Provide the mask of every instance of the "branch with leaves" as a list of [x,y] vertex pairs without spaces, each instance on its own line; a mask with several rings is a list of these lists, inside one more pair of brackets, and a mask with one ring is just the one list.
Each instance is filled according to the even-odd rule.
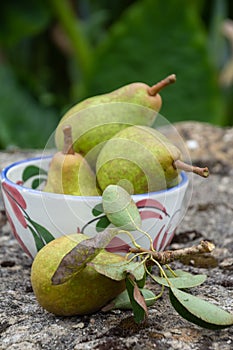
[[[147,254],[157,261],[159,263],[162,265],[168,264],[176,260],[179,260],[189,255],[193,255],[205,253],[209,253],[213,251],[215,247],[213,243],[206,241],[202,241],[199,245],[186,248],[172,251],[172,250],[163,251],[161,252],[148,250],[143,248],[132,248],[131,247],[130,252],[134,254]],[[152,264],[154,264],[153,262],[152,260]]]
[[[162,295],[165,287],[169,288],[169,296],[171,304],[180,315],[189,321],[205,328],[214,329],[219,329],[231,326],[233,325],[233,315],[214,305],[187,292],[186,289],[195,287],[205,282],[207,276],[203,274],[196,275],[180,270],[174,270],[167,264],[170,262],[191,254],[196,254],[209,253],[214,250],[214,245],[207,241],[202,241],[199,245],[187,248],[171,251],[171,250],[160,252],[137,247],[131,248],[126,259],[121,262],[109,264],[94,263],[94,259],[109,243],[121,230],[114,228],[99,233],[92,238],[87,239],[76,245],[68,254],[64,256],[52,278],[52,284],[58,285],[66,282],[75,275],[82,271],[86,266],[90,266],[101,274],[116,281],[125,280],[126,289],[112,301],[101,310],[105,312],[114,309],[133,309],[135,322],[139,324],[143,323],[148,317],[148,307],[154,304]],[[156,296],[151,290],[144,288],[147,277],[162,287],[161,293]],[[156,276],[151,268],[151,264],[157,266],[159,272]],[[162,268],[163,264],[167,268]]]

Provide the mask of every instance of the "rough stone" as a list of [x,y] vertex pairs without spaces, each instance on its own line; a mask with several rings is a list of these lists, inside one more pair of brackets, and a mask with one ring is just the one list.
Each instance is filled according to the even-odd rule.
[[[57,317],[43,310],[38,304],[32,291],[30,280],[30,273],[31,261],[21,249],[15,240],[6,219],[3,204],[0,199],[0,274],[1,278],[0,289],[0,350],[16,350],[21,349],[32,350],[83,350],[96,349],[101,350],[146,349],[219,350],[230,350],[233,346],[233,327],[218,331],[214,331],[198,327],[181,318],[171,306],[166,290],[163,295],[149,310],[149,318],[145,325],[139,326],[133,322],[131,311],[121,311],[117,310],[106,313],[99,312],[91,315],[72,317]],[[207,124],[189,122],[176,124],[178,132],[184,139],[194,163],[209,166],[212,175],[206,180],[191,175],[191,183],[186,202],[187,209],[170,248],[173,249],[185,247],[199,243],[203,239],[208,239],[216,245],[216,249],[210,255],[170,264],[174,268],[180,268],[195,273],[205,273],[208,277],[206,282],[200,286],[192,289],[192,293],[212,302],[233,313],[233,279],[232,272],[233,240],[233,153],[233,128],[220,128]],[[14,152],[0,152],[0,159],[1,168],[20,159],[41,155],[41,150],[18,151]],[[160,287],[149,280],[146,285],[156,293],[160,291]]]

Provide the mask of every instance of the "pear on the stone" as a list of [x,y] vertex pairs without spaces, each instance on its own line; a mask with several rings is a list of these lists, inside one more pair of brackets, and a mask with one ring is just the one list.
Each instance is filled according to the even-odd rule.
[[144,125],[151,126],[153,123],[162,105],[162,100],[159,91],[166,86],[175,82],[176,78],[173,74],[151,87],[144,83],[132,83],[122,87],[110,93],[92,97],[80,102],[70,109],[63,117],[56,128],[55,139],[57,148],[61,150],[63,147],[63,136],[62,132],[63,126],[68,124],[72,126],[74,145],[74,150],[79,153],[86,156],[95,147],[95,155],[92,155],[91,163],[95,164],[96,157],[104,142],[121,130],[132,125]]
[[[33,262],[31,270],[31,282],[34,293],[38,302],[43,308],[52,313],[58,315],[66,316],[90,314],[99,310],[111,300],[113,299],[125,289],[125,280],[117,281],[107,277],[99,273],[92,267],[87,265],[79,273],[75,274],[64,283],[55,285],[52,282],[52,278],[64,256],[68,253],[79,243],[88,238],[88,236],[81,234],[72,234],[60,237],[52,241],[42,248],[37,254]],[[121,262],[125,260],[123,256],[108,252],[104,249],[93,259],[93,263],[109,264]]]
[[180,170],[191,171],[205,177],[209,176],[208,168],[202,168],[196,167],[183,163],[181,159],[182,157],[180,150],[174,145],[162,134],[158,131],[152,128],[144,126],[139,126],[135,125],[121,131],[106,143],[98,156],[96,166],[96,171],[98,183],[103,192],[107,186],[121,183],[124,188],[124,180],[126,184],[131,183],[134,194],[147,193],[162,190],[173,187],[179,183],[180,179],[179,175]]
[[50,164],[48,174],[47,181],[45,186],[43,190],[45,192],[50,192],[62,194],[66,194],[80,196],[95,196],[99,195],[99,191],[96,185],[96,178],[94,173],[88,163],[83,156],[75,152],[74,152],[72,144],[72,131],[70,126],[63,127],[64,139],[64,146],[62,152],[57,152],[53,157]]

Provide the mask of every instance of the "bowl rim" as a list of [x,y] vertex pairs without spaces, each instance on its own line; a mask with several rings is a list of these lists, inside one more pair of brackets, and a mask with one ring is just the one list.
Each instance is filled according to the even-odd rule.
[[[55,155],[53,154],[50,155],[37,157],[27,158],[14,162],[10,164],[3,168],[0,174],[1,183],[5,182],[21,191],[27,192],[31,192],[35,195],[46,196],[44,197],[65,198],[78,201],[85,199],[101,199],[103,196],[77,196],[65,194],[61,194],[48,192],[44,192],[40,190],[33,189],[16,183],[9,179],[7,174],[10,170],[16,168],[20,165],[26,163],[30,163],[34,161],[38,162],[38,160],[42,162],[47,159],[51,159]],[[173,187],[163,190],[146,193],[130,195],[134,199],[146,198],[146,196],[151,195],[174,192],[179,190],[179,189],[188,185],[189,179],[187,175],[184,171],[179,172],[181,176],[181,180],[179,184]]]

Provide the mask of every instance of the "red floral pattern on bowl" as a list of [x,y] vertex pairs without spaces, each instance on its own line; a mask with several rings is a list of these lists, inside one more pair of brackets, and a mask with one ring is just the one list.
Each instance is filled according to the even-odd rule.
[[[18,241],[20,245],[29,256],[33,258],[40,249],[46,244],[55,238],[59,236],[76,232],[84,233],[90,236],[90,237],[112,225],[104,214],[102,206],[102,197],[82,197],[49,193],[41,191],[41,189],[45,183],[51,157],[43,157],[41,158],[27,159],[10,165],[4,169],[1,174],[1,179],[3,198],[8,219],[15,237]],[[177,226],[182,218],[185,209],[183,203],[188,183],[188,177],[182,172],[179,185],[167,190],[145,194],[135,195],[132,196],[139,210],[142,221],[142,229],[150,234],[153,242],[154,249],[159,250],[164,250],[171,241],[174,235]],[[116,252],[126,253],[132,245],[129,238],[126,234],[121,233],[111,241],[107,248],[109,251]],[[134,230],[133,235],[138,244],[148,249],[150,243],[147,237],[140,232]]]

